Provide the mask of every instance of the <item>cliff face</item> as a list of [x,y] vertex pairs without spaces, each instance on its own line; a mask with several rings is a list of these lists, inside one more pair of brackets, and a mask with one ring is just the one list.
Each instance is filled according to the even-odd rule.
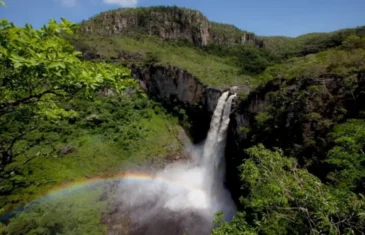
[[160,102],[169,110],[175,112],[177,108],[184,110],[191,121],[190,132],[193,142],[197,143],[204,140],[209,129],[210,119],[219,98],[222,93],[220,89],[211,88],[201,83],[197,78],[193,76],[185,70],[180,68],[171,66],[150,65],[146,67],[131,66],[131,68],[134,78],[139,81],[141,88],[151,97]]
[[[246,156],[243,150],[262,142],[267,148],[278,147],[282,149],[286,155],[294,156],[300,165],[307,164],[309,170],[319,177],[326,175],[327,169],[323,162],[326,153],[333,144],[328,136],[334,125],[350,118],[357,118],[365,108],[365,103],[360,101],[365,99],[363,91],[365,87],[365,73],[359,73],[350,80],[331,74],[325,74],[319,77],[312,77],[293,79],[288,81],[274,80],[251,91],[245,99],[237,99],[232,107],[231,122],[229,127],[226,150],[227,176],[227,184],[235,200],[242,194],[240,186],[238,167]],[[144,68],[132,68],[134,76],[140,83],[142,88],[152,97],[161,102],[169,109],[179,107],[183,108],[192,121],[190,133],[195,143],[199,142],[205,139],[208,130],[211,117],[222,91],[205,86],[194,77],[181,68],[165,66],[152,65]],[[308,165],[308,158],[316,159]],[[247,94],[249,89],[243,89]]]
[[350,80],[334,74],[324,74],[319,77],[310,77],[293,79],[289,81],[273,80],[251,92],[245,100],[237,101],[232,114],[226,149],[227,169],[227,179],[233,195],[243,195],[239,188],[239,173],[237,168],[245,157],[244,150],[260,143],[269,148],[279,147],[284,151],[285,155],[295,157],[299,166],[306,166],[309,171],[318,177],[323,179],[327,174],[329,169],[324,160],[328,151],[334,144],[329,134],[335,125],[349,119],[362,117],[364,108],[365,73],[361,72],[352,76]]
[[221,90],[209,87],[203,84],[195,77],[182,68],[172,66],[150,65],[147,67],[138,67],[132,66],[133,77],[139,81],[141,87],[146,93],[160,101],[170,101],[175,100],[189,106],[202,106],[204,110],[210,113],[213,113],[218,100],[222,92]]
[[120,9],[102,13],[89,20],[82,23],[80,28],[82,33],[92,34],[107,35],[133,33],[142,33],[155,36],[169,40],[186,40],[191,42],[198,46],[204,46],[210,44],[230,45],[235,44],[244,44],[248,42],[257,42],[255,35],[241,30],[231,25],[220,24],[211,22],[199,11],[175,7],[152,7],[150,8],[124,9]]
[[209,27],[209,35],[210,43],[221,45],[232,45],[237,44],[254,43],[258,45],[260,45],[260,41],[256,38],[255,34],[243,31],[232,25],[210,22]]

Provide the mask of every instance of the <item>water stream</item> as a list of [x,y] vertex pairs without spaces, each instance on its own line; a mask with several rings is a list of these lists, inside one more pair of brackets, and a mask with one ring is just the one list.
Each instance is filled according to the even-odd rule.
[[229,95],[229,92],[225,92],[219,99],[212,118],[209,131],[206,140],[203,145],[194,146],[190,151],[192,161],[188,162],[176,162],[169,165],[161,171],[156,173],[151,177],[141,175],[140,180],[121,181],[117,197],[118,211],[123,212],[123,216],[128,217],[132,225],[129,225],[129,234],[181,234],[185,233],[193,235],[197,234],[201,235],[205,234],[209,234],[214,225],[213,222],[214,214],[219,211],[224,211],[226,221],[233,217],[236,209],[229,192],[225,189],[224,184],[225,169],[224,152],[226,144],[227,131],[230,120],[231,104],[236,95]]

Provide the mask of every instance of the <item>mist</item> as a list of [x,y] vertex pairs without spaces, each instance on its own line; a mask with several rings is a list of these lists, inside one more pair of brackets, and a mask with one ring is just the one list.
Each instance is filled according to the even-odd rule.
[[204,143],[194,146],[185,146],[190,155],[190,160],[177,162],[168,165],[162,170],[154,173],[150,181],[121,181],[117,190],[115,202],[118,211],[122,213],[121,220],[125,221],[127,220],[128,234],[195,234],[201,235],[210,233],[214,225],[213,221],[215,213],[222,211],[227,221],[231,220],[235,213],[236,209],[230,194],[224,187],[225,166],[224,155],[229,118],[232,101],[236,95],[229,96],[229,92],[225,92],[219,99],[213,115],[207,138]]

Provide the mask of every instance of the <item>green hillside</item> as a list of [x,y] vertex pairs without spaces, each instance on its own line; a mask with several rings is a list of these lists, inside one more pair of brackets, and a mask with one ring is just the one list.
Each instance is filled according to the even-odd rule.
[[[309,58],[310,55],[337,48],[341,49],[343,42],[351,35],[364,35],[364,27],[341,30],[329,33],[315,33],[303,35],[295,38],[283,37],[262,37],[241,30],[233,26],[208,21],[211,38],[219,38],[203,46],[198,46],[185,38],[171,39],[165,39],[148,31],[149,24],[156,25],[157,29],[167,32],[174,29],[157,20],[148,16],[153,13],[164,15],[168,12],[177,12],[188,15],[197,14],[199,18],[206,19],[200,12],[183,8],[154,7],[150,8],[126,9],[115,10],[103,13],[83,22],[80,27],[84,29],[70,39],[73,45],[81,51],[94,55],[94,59],[107,60],[126,65],[135,64],[144,65],[150,63],[168,64],[184,68],[200,80],[208,85],[218,87],[224,87],[236,85],[249,85],[256,86],[267,80],[267,71],[271,71],[277,64],[291,64],[299,58]],[[122,33],[118,32],[109,32],[99,31],[85,32],[85,28],[90,27],[103,30],[107,26],[117,21],[117,17],[140,17],[142,21]],[[236,40],[246,34],[247,42],[243,44]],[[166,18],[172,22],[179,21],[174,14]],[[230,42],[227,46],[222,42]]]
[[[101,179],[114,177],[127,170],[145,169],[149,172],[159,170],[172,161],[187,158],[183,144],[192,133],[185,134],[192,121],[187,115],[203,108],[203,103],[178,105],[179,100],[164,100],[160,103],[146,95],[132,78],[130,67],[146,68],[152,64],[180,67],[210,87],[226,89],[237,85],[250,87],[248,94],[240,92],[233,106],[226,152],[226,184],[235,200],[238,212],[231,222],[224,221],[221,212],[216,215],[216,227],[211,233],[217,235],[246,234],[364,234],[365,228],[365,102],[365,27],[346,29],[328,33],[311,33],[294,38],[284,37],[261,37],[233,26],[209,21],[201,12],[185,8],[157,6],[149,8],[121,9],[104,12],[76,26],[64,19],[59,23],[53,20],[39,30],[29,25],[18,27],[5,20],[0,20],[0,234],[107,234],[110,223],[107,217],[116,212],[111,206],[117,191],[116,182],[97,184]],[[134,223],[118,217],[120,230]],[[72,191],[75,186],[84,189]],[[212,111],[204,110],[207,117]],[[212,97],[199,97],[206,99],[216,99]]]
[[[109,36],[89,35],[79,35],[72,38],[73,44],[82,51],[102,56],[102,60],[111,61],[117,64],[121,64],[128,65],[133,63],[142,65],[150,63],[168,64],[184,68],[189,72],[197,77],[203,82],[212,86],[229,86],[247,84],[251,78],[240,73],[239,69],[230,57],[220,57],[209,53],[186,42],[168,42],[153,36],[131,36],[133,37],[114,35]],[[119,59],[118,56],[126,52],[128,57]]]
[[[101,211],[106,210],[109,198],[101,199],[102,193],[95,189],[77,194],[68,194],[63,198],[44,198],[49,191],[71,183],[84,182],[91,178],[112,176],[120,172],[121,168],[130,169],[139,165],[147,165],[158,168],[164,165],[166,158],[181,154],[182,148],[180,137],[183,130],[179,124],[177,118],[168,113],[161,105],[148,99],[139,89],[135,81],[130,78],[130,71],[121,66],[116,67],[103,63],[80,61],[79,53],[65,40],[61,37],[60,33],[71,33],[72,24],[64,20],[59,24],[52,20],[44,29],[36,30],[29,25],[25,28],[18,28],[4,20],[0,29],[1,40],[0,73],[0,140],[0,213],[1,217],[0,234],[52,234],[55,229],[65,234],[98,234],[106,230],[100,221]],[[39,201],[34,199],[43,199],[44,204],[39,207]],[[12,38],[17,33],[20,37]],[[84,223],[84,228],[78,223]]]

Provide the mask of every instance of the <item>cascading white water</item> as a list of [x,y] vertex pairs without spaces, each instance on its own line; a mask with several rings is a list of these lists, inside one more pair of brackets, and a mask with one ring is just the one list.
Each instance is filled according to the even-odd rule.
[[209,131],[204,146],[202,158],[200,163],[205,170],[205,177],[211,178],[213,181],[212,185],[210,185],[209,191],[216,191],[215,187],[219,187],[222,183],[224,177],[225,171],[224,156],[224,152],[226,144],[227,131],[229,124],[230,120],[229,116],[230,116],[232,102],[236,95],[229,96],[229,92],[225,92],[219,99],[215,110],[212,119]]
[[[171,234],[171,231],[162,232],[160,227],[164,227],[167,222],[174,218],[172,223],[177,223],[185,228],[181,231],[189,231],[188,234],[208,234],[213,225],[213,217],[215,212],[223,211],[227,220],[232,218],[236,209],[229,192],[225,188],[223,182],[225,173],[224,152],[226,143],[227,131],[230,120],[231,105],[235,95],[229,96],[229,92],[224,92],[219,99],[212,118],[208,135],[203,147],[196,146],[190,151],[193,161],[188,163],[184,162],[177,162],[169,165],[162,171],[156,173],[155,177],[148,182],[121,182],[120,187],[120,202],[123,211],[128,211],[128,216],[146,230],[146,234]],[[187,219],[192,214],[203,220],[204,226],[197,224],[195,220],[191,221]]]
[[213,159],[217,158],[212,156],[217,154],[215,154],[216,146],[218,141],[218,137],[222,120],[223,111],[229,94],[229,92],[225,92],[219,99],[211,120],[210,128],[208,132],[207,138],[204,145],[203,154],[201,162],[202,166],[209,166],[212,161],[212,157]]

